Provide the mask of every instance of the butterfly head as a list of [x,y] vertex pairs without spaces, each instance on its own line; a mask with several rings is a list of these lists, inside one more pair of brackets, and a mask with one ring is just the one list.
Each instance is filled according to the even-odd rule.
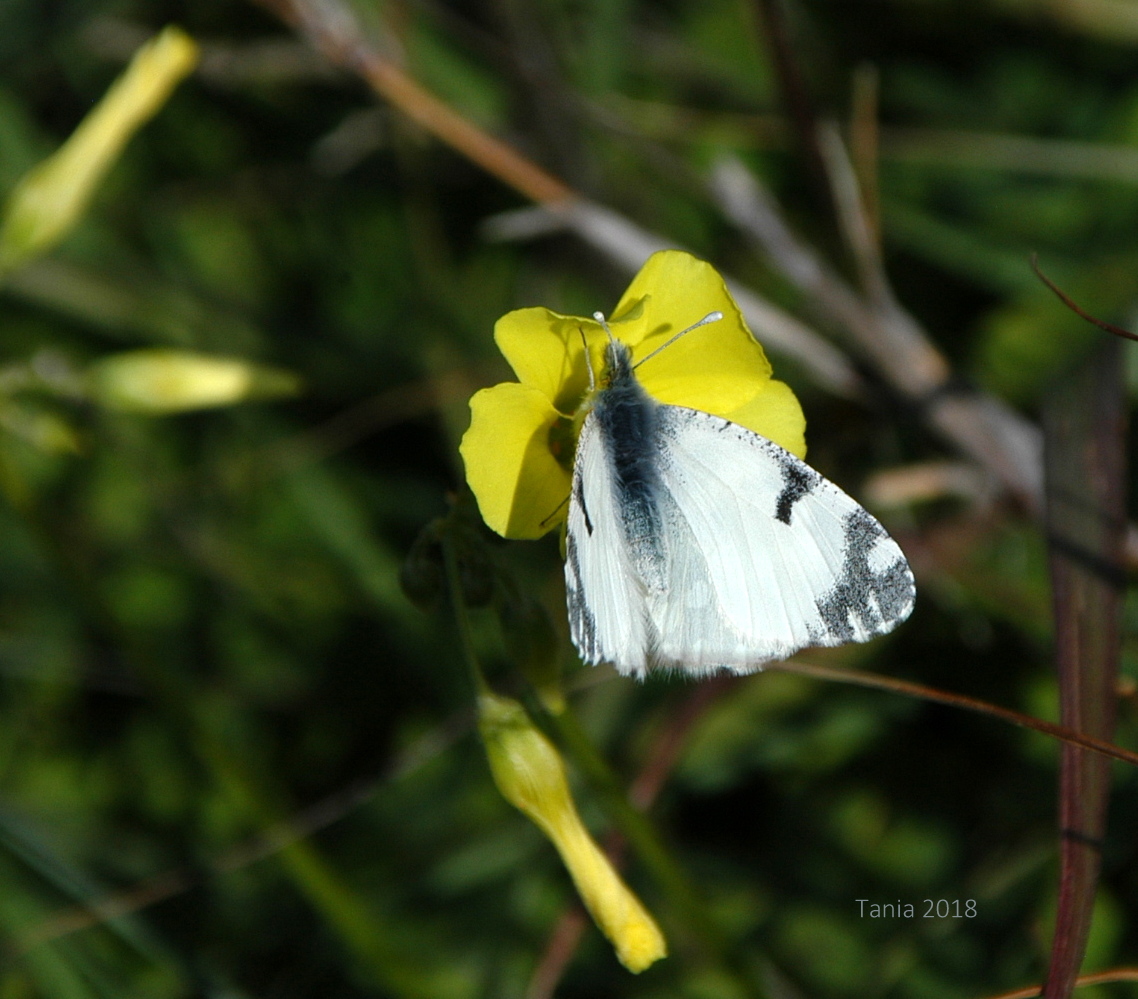
[[[603,378],[604,388],[630,380],[635,369],[688,333],[703,326],[724,319],[723,313],[718,311],[711,312],[695,323],[679,331],[634,364],[631,359],[631,348],[614,336],[603,314],[599,311],[594,313],[593,318],[604,330],[608,338],[604,353],[605,368]],[[596,391],[596,380],[589,359],[588,351],[586,346],[586,362],[589,366],[590,387],[590,395]]]
[[[593,318],[603,328],[608,340],[604,349],[604,369],[600,380],[602,388],[608,388],[614,383],[631,377],[632,366],[630,348],[614,336],[603,313],[598,311],[593,314]],[[589,352],[586,345],[585,358],[589,367],[590,395],[595,393],[597,386],[597,379],[592,369]]]

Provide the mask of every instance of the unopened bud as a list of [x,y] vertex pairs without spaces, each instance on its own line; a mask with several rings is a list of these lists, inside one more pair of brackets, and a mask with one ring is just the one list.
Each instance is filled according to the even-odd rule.
[[95,363],[88,372],[88,388],[95,401],[110,408],[155,415],[229,405],[249,399],[296,394],[300,381],[290,373],[276,369],[261,367],[242,360],[174,350],[154,349],[117,354]]
[[554,844],[571,875],[584,904],[603,933],[611,941],[622,964],[636,974],[666,955],[666,942],[657,925],[587,832],[575,808],[559,753],[517,702],[490,693],[479,696],[479,727],[496,784],[505,798],[534,822]]
[[192,70],[197,60],[197,46],[189,36],[175,27],[168,27],[136,53],[129,66],[58,150],[27,173],[11,192],[0,231],[0,272],[52,248],[83,214],[97,185],[120,154],[128,139],[161,108],[178,82]]

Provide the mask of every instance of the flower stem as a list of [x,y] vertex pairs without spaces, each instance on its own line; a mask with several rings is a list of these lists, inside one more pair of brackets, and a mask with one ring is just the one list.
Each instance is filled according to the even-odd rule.
[[458,636],[461,653],[477,696],[487,695],[491,692],[481,668],[475,649],[469,617],[463,594],[457,558],[454,547],[453,540],[448,531],[444,528],[440,540],[447,582],[447,588],[454,614],[456,630]]

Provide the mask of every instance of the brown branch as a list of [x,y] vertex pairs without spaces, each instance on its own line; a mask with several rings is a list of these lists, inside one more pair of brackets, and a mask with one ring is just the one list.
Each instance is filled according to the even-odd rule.
[[292,469],[306,464],[320,462],[359,443],[368,437],[389,427],[430,414],[449,401],[468,398],[479,373],[455,368],[423,379],[389,388],[342,410],[320,424],[270,444],[263,449],[266,457],[284,469]]
[[1044,274],[1038,265],[1038,255],[1034,252],[1030,258],[1030,265],[1036,275],[1063,303],[1069,309],[1085,320],[1105,331],[1122,338],[1138,341],[1138,336],[1122,327],[1097,318],[1083,310],[1050,279]]
[[[1138,982],[1138,968],[1127,968],[1123,967],[1080,976],[1076,979],[1074,984],[1076,988],[1099,984],[1105,984],[1115,982]],[[986,999],[1035,999],[1043,994],[1041,986],[1034,986],[1002,993],[984,998]]]
[[[1047,537],[1055,623],[1055,639],[1061,720],[1070,727],[1109,740],[1115,729],[1126,573],[1121,561],[1126,529],[1126,402],[1122,344],[1116,339],[1096,343],[1097,349],[1046,396],[1044,408]],[[1106,835],[1111,779],[1110,761],[1064,745],[1061,757],[1059,792],[1060,875],[1055,927],[1044,994],[1047,999],[1067,999],[1084,959],[1101,864],[1101,843]]]
[[875,241],[879,244],[881,232],[878,169],[880,154],[880,128],[878,118],[879,92],[879,75],[875,65],[864,64],[855,69],[849,128],[850,132],[850,153],[865,208],[865,214]]
[[368,44],[363,32],[346,6],[334,0],[256,0],[303,34],[331,62],[355,72],[368,82],[375,91],[401,110],[407,117],[493,175],[537,203],[556,206],[574,199],[576,193],[567,185],[506,144],[479,128],[424,88],[394,63]]
[[819,146],[817,126],[818,119],[813,102],[792,43],[781,0],[754,0],[754,5],[765,33],[781,95],[791,122],[798,146],[821,205],[832,212],[833,208],[822,151]]
[[766,672],[781,671],[886,691],[972,711],[1008,722],[1017,726],[1034,730],[1065,743],[1081,747],[1134,766],[1138,766],[1138,753],[1061,725],[1055,724],[965,695],[946,692],[917,683],[847,668],[830,667],[807,663],[798,659],[765,666]]
[[841,233],[856,265],[867,306],[874,315],[877,337],[887,349],[891,340],[896,340],[911,362],[919,362],[926,378],[942,379],[947,376],[947,363],[923,333],[916,329],[915,320],[903,313],[896,301],[886,274],[876,227],[868,209],[863,187],[836,124],[830,121],[819,126],[819,141]]

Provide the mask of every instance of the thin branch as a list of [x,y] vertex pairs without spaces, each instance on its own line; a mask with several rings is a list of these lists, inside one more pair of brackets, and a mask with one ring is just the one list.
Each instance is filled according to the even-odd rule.
[[1085,142],[1020,135],[925,128],[894,127],[882,130],[882,155],[893,161],[926,165],[937,168],[977,168],[1018,174],[1114,182],[1131,185],[1138,182],[1138,151],[1132,146]]
[[373,89],[423,128],[513,188],[536,202],[553,205],[568,201],[575,196],[571,188],[506,144],[479,128],[424,88],[400,68],[370,45],[348,7],[337,0],[257,0],[300,32],[333,63],[353,71],[367,81]]
[[876,243],[880,244],[880,201],[878,187],[878,167],[880,156],[880,130],[878,118],[879,92],[879,76],[876,66],[864,63],[854,71],[850,120],[850,146],[851,158],[858,180],[867,220]]
[[318,425],[272,443],[265,448],[266,457],[286,469],[322,461],[389,427],[433,413],[448,400],[468,397],[473,373],[465,369],[454,369],[423,379],[398,385],[371,396],[337,413]]
[[929,460],[880,470],[867,477],[862,484],[860,494],[871,507],[895,507],[947,497],[963,498],[973,504],[989,504],[995,499],[996,485],[989,475],[972,462],[953,460]]
[[1039,279],[1061,300],[1066,307],[1088,322],[1116,336],[1131,340],[1138,341],[1138,336],[1122,327],[1097,318],[1083,310],[1050,279],[1043,273],[1038,264],[1038,254],[1032,253],[1030,260],[1031,268]]
[[764,28],[782,98],[790,118],[800,151],[821,204],[829,210],[833,209],[822,152],[819,146],[816,111],[792,43],[781,0],[754,0],[754,5]]
[[562,913],[549,937],[544,951],[530,978],[525,994],[525,999],[553,999],[556,989],[578,949],[589,924],[589,918],[583,907],[578,904],[568,908]]
[[883,690],[931,702],[969,710],[1036,731],[1062,742],[1078,746],[1134,766],[1138,766],[1138,753],[1061,725],[1055,724],[968,696],[943,691],[913,682],[847,668],[828,667],[796,659],[765,666],[765,672],[779,671],[799,674],[823,680],[842,682],[873,689]]
[[[1132,967],[1123,967],[1079,976],[1074,983],[1076,988],[1093,985],[1117,982],[1138,982],[1138,968]],[[1002,993],[984,998],[986,999],[1035,999],[1043,994],[1042,987],[1036,986]]]
[[[886,313],[894,310],[899,311],[886,276],[876,229],[867,208],[862,186],[838,129],[834,122],[828,121],[819,125],[819,147],[822,153],[842,234],[854,260],[868,304],[878,316],[879,338],[894,332],[888,328],[898,322]],[[924,337],[914,335],[908,330],[907,342],[903,345],[909,355],[927,355],[921,360],[930,367],[929,377],[945,377],[946,365]],[[908,325],[915,326],[911,318]]]

